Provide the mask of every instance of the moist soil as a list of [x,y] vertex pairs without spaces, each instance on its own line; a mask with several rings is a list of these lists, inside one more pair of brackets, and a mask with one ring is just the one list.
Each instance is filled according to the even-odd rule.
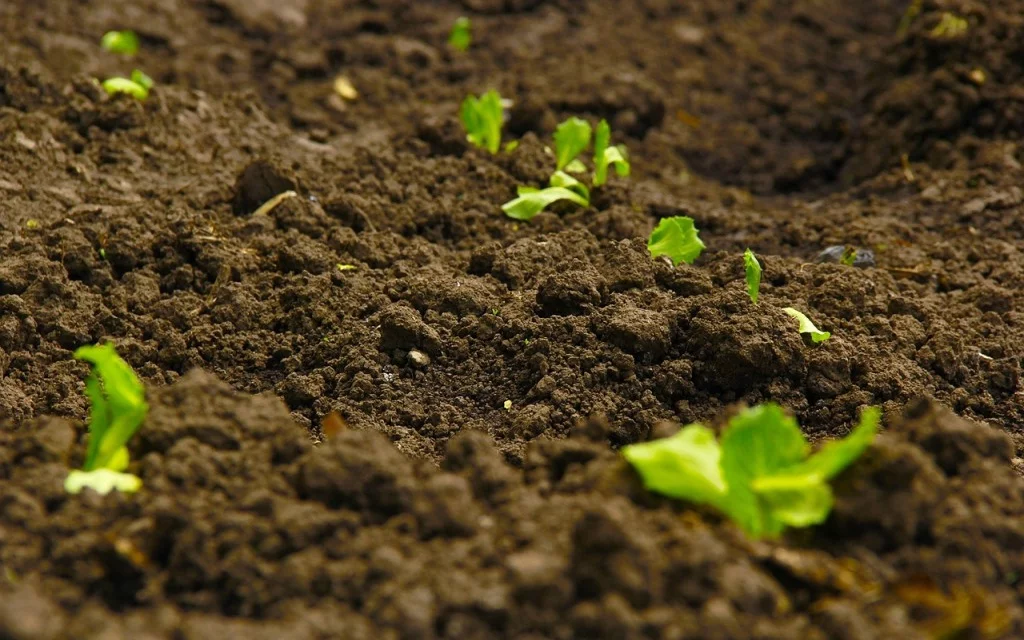
[[[642,0],[465,0],[458,2],[299,0],[10,0],[0,8],[0,637],[7,638],[993,638],[1024,637],[1024,394],[1018,382],[1024,354],[1024,215],[1019,124],[1024,116],[1024,1]],[[772,400],[790,409],[813,441],[844,435],[864,405],[882,406],[887,431],[836,483],[836,508],[824,526],[754,542],[714,513],[647,494],[615,450],[697,420],[719,426],[738,406]],[[75,347],[110,340],[146,382],[152,411],[129,448],[144,490],[134,495],[65,495],[62,480],[83,459],[88,406]],[[569,115],[606,119],[631,152],[633,175],[596,190],[590,208],[552,208],[525,225],[501,215],[517,185],[542,185],[552,168],[551,133]],[[513,101],[505,131],[519,148],[493,156],[468,145],[456,115],[461,98],[492,88]],[[650,258],[644,240],[660,217],[692,216],[708,248],[692,266]],[[137,66],[158,82],[146,103],[105,95],[93,79],[127,74]],[[137,30],[143,50],[131,61],[99,49],[99,36],[115,27]],[[856,267],[817,261],[820,251],[836,244],[873,251],[873,260]],[[750,246],[765,266],[759,303],[746,298],[742,252]],[[785,307],[798,307],[833,338],[816,347],[803,341]],[[447,32],[460,14],[472,19],[474,44],[463,54],[446,47]],[[962,33],[936,31],[947,11],[968,21]],[[333,89],[340,75],[359,93],[349,100]]]

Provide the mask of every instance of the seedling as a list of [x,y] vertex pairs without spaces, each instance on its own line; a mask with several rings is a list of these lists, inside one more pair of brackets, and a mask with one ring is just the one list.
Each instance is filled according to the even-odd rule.
[[611,131],[607,121],[602,118],[596,130],[594,149],[594,159],[595,167],[592,186],[600,186],[606,183],[609,166],[613,166],[620,177],[628,177],[631,170],[627,157],[626,148],[622,145],[610,146]]
[[121,77],[109,78],[102,83],[102,86],[107,93],[111,95],[122,93],[130,95],[138,100],[142,101],[146,100],[154,83],[152,79],[142,71],[135,69],[132,73],[130,79]]
[[110,52],[123,55],[130,57],[135,55],[138,51],[140,47],[140,42],[138,37],[132,30],[126,30],[122,31],[110,31],[104,34],[101,40],[101,47]]
[[556,171],[562,171],[584,151],[591,145],[592,129],[589,123],[577,117],[571,117],[557,126],[554,136],[556,155]]
[[501,144],[501,130],[504,118],[504,108],[502,98],[497,91],[491,90],[478,97],[470,95],[463,101],[460,112],[460,118],[467,132],[467,140],[473,145],[487,149],[491,154],[497,154]]
[[589,189],[577,179],[564,172],[557,171],[551,176],[548,188],[540,189],[520,186],[517,190],[518,197],[504,204],[502,209],[508,217],[518,220],[529,221],[550,205],[558,201],[567,200],[583,207],[589,206],[590,198]]
[[87,487],[104,494],[116,489],[123,492],[135,492],[141,487],[141,479],[124,471],[130,462],[126,443],[141,425],[148,411],[144,388],[128,364],[118,356],[113,345],[84,346],[75,351],[74,358],[92,363],[94,369],[85,382],[86,394],[91,402],[88,450],[82,470],[72,470],[65,481],[65,490],[75,495]]
[[808,456],[810,448],[795,419],[784,412],[778,405],[767,403],[744,411],[730,420],[718,443],[712,430],[700,424],[688,425],[669,438],[623,447],[622,454],[639,474],[647,489],[665,496],[711,506],[725,514],[753,537],[776,537],[787,527],[807,527],[826,521],[835,501],[828,481],[854,462],[870,445],[877,431],[880,413],[877,408],[869,407],[863,412],[859,423],[846,438],[826,444],[815,454]]
[[675,267],[681,262],[691,264],[698,257],[705,247],[704,243],[700,239],[692,218],[684,216],[663,218],[651,233],[648,240],[648,249],[653,259],[662,255],[668,256]]
[[469,48],[472,39],[471,32],[471,23],[469,17],[461,16],[454,23],[448,39],[448,44],[454,49],[461,52],[465,52]]
[[831,337],[831,333],[819,330],[809,318],[799,311],[791,307],[787,307],[782,310],[792,317],[798,320],[799,324],[799,330],[802,334],[806,334],[811,340],[815,344],[823,342]]
[[839,260],[840,264],[847,266],[853,266],[857,257],[857,248],[850,246],[846,246],[843,251],[842,255]]
[[968,23],[966,19],[950,12],[943,12],[939,22],[930,32],[931,36],[937,38],[954,39],[963,35],[968,30]]
[[756,304],[758,299],[762,270],[761,266],[752,250],[747,248],[744,254],[745,270],[745,275],[748,294],[753,304]]

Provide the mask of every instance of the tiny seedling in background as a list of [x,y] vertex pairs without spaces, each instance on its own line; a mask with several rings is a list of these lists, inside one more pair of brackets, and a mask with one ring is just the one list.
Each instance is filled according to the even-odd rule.
[[846,438],[825,444],[818,452],[808,456],[810,448],[796,421],[777,405],[769,403],[745,410],[730,420],[718,443],[712,430],[700,424],[690,424],[671,437],[624,447],[621,453],[638,473],[647,489],[669,497],[711,506],[724,513],[753,537],[776,537],[787,527],[807,527],[825,522],[835,502],[829,481],[864,453],[876,435],[880,414],[877,408],[869,407],[863,412],[859,423]]
[[761,266],[752,250],[747,248],[744,254],[745,272],[745,276],[748,294],[753,304],[756,304],[758,299],[762,270]]
[[[558,125],[554,135],[556,155],[556,171],[562,171],[590,146],[592,131],[591,125],[583,119],[576,117],[572,117]],[[574,167],[579,168],[581,164]]]
[[110,95],[121,93],[130,95],[136,99],[142,101],[146,100],[155,82],[145,73],[135,68],[132,73],[130,78],[116,77],[105,80],[102,84],[103,89]]
[[470,95],[466,97],[461,106],[460,118],[467,132],[467,140],[473,145],[487,149],[491,154],[497,154],[501,144],[501,130],[504,119],[504,108],[502,98],[497,91],[491,90],[478,97]]
[[451,30],[448,40],[448,44],[454,49],[461,52],[465,52],[469,48],[472,39],[471,32],[471,23],[468,17],[463,16],[456,19]]
[[684,216],[663,218],[651,233],[648,240],[648,250],[653,258],[665,255],[670,258],[675,267],[681,262],[691,264],[698,257],[705,247],[704,243],[700,239],[692,218]]
[[791,307],[787,307],[782,310],[792,317],[798,320],[800,333],[807,335],[811,340],[815,344],[823,342],[831,337],[831,333],[826,331],[819,330],[809,318],[799,311]]
[[144,388],[128,364],[118,356],[113,345],[82,346],[74,354],[74,358],[89,362],[94,368],[84,384],[91,403],[87,454],[82,469],[71,471],[65,481],[65,490],[75,495],[85,488],[90,488],[102,494],[112,491],[135,492],[142,486],[139,477],[124,472],[130,462],[126,443],[141,425],[148,411]]
[[557,171],[551,176],[548,188],[542,189],[521,186],[517,190],[518,197],[504,204],[502,209],[508,217],[523,221],[529,221],[550,205],[561,200],[566,200],[583,207],[589,206],[589,189],[577,179],[562,171]]
[[930,31],[930,35],[935,38],[955,39],[965,34],[968,28],[968,21],[964,18],[950,12],[944,12],[941,17],[939,23]]
[[596,128],[594,148],[594,161],[595,167],[592,185],[596,187],[606,184],[609,166],[613,166],[620,177],[628,177],[631,170],[627,157],[627,153],[624,145],[610,146],[611,131],[607,121],[602,119]]
[[841,265],[852,266],[855,264],[857,256],[857,248],[850,246],[846,246],[844,249],[839,261]]
[[140,46],[140,42],[138,37],[132,30],[124,30],[122,31],[110,31],[104,34],[101,40],[101,45],[103,49],[110,52],[131,57],[138,53]]

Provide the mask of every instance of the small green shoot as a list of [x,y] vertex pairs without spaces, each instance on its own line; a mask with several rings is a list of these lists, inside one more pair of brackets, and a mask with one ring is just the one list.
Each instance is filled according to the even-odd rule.
[[142,481],[130,474],[123,473],[130,461],[126,443],[141,425],[148,411],[144,388],[128,364],[118,356],[112,344],[84,346],[75,351],[74,358],[92,363],[94,369],[85,381],[86,393],[91,402],[89,429],[89,443],[83,469],[72,471],[65,481],[65,489],[70,493],[77,493],[87,486],[100,493],[106,493],[113,489],[129,492],[138,490]]
[[339,263],[335,267],[340,271],[349,271],[358,269],[356,265]]
[[521,186],[517,190],[518,197],[504,204],[502,209],[508,217],[523,221],[529,221],[550,205],[558,201],[567,200],[583,207],[589,206],[590,198],[589,189],[577,179],[562,171],[557,171],[551,176],[548,188],[542,189]]
[[662,219],[651,233],[648,240],[648,248],[653,259],[664,254],[670,258],[674,266],[678,266],[681,261],[691,265],[706,247],[700,239],[692,218],[684,216],[676,216]]
[[935,38],[951,39],[955,39],[965,34],[968,29],[968,21],[964,18],[950,12],[943,12],[939,23],[930,31],[930,35]]
[[753,304],[757,304],[759,293],[759,288],[761,280],[762,270],[761,266],[755,255],[751,249],[747,248],[744,254],[745,274],[748,294]]
[[606,120],[602,119],[598,124],[595,135],[594,154],[595,169],[593,179],[593,186],[600,186],[606,183],[607,179],[609,166],[613,166],[620,177],[628,177],[632,168],[628,162],[626,148],[622,145],[610,146],[611,129]]
[[470,95],[466,97],[461,106],[460,115],[461,120],[467,132],[467,140],[473,145],[487,149],[491,154],[496,154],[501,147],[501,130],[504,119],[504,109],[501,96],[497,91],[491,90],[478,97]]
[[826,331],[819,330],[809,318],[799,311],[791,307],[787,307],[782,310],[792,317],[798,320],[800,333],[808,335],[812,342],[817,344],[825,341],[831,337],[831,333]]
[[454,49],[461,52],[467,51],[471,43],[472,38],[471,33],[471,23],[468,17],[463,16],[456,19],[451,30],[448,40],[448,44]]
[[576,117],[572,117],[558,125],[554,134],[556,154],[556,171],[562,171],[581,153],[590,146],[592,131],[591,125],[583,119]]
[[130,57],[136,55],[140,47],[140,42],[138,37],[132,30],[124,30],[122,31],[110,31],[104,34],[101,40],[101,47],[107,51],[118,54]]
[[155,82],[145,73],[135,68],[132,73],[130,79],[121,77],[109,78],[102,83],[102,87],[108,94],[113,95],[120,93],[128,94],[140,101],[146,100]]
[[576,158],[567,164],[563,171],[574,173],[582,173],[588,170],[586,166],[580,159]]
[[840,264],[847,266],[852,266],[855,264],[857,256],[857,248],[850,246],[846,246],[839,260]]
[[846,438],[826,444],[818,452],[808,456],[810,447],[795,420],[775,404],[769,403],[743,411],[729,422],[718,443],[711,430],[700,424],[690,424],[671,437],[624,447],[621,453],[636,470],[647,488],[656,493],[714,507],[728,516],[753,537],[776,537],[787,527],[806,527],[825,522],[835,500],[828,482],[864,453],[877,433],[880,414],[877,408],[869,407],[863,412],[859,423]]

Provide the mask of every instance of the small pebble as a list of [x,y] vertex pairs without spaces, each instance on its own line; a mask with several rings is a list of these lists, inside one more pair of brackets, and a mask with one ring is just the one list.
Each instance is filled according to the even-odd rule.
[[414,349],[409,351],[408,356],[410,363],[414,366],[422,368],[426,367],[431,363],[431,359],[429,355],[416,349]]

